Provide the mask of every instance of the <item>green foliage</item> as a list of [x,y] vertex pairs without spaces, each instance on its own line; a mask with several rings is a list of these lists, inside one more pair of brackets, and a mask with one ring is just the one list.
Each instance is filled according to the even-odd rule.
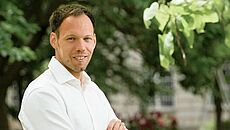
[[159,41],[159,47],[161,66],[165,67],[166,68],[171,64],[169,63],[174,63],[174,59],[172,57],[173,52],[174,54],[174,50],[173,37],[171,32],[168,32],[168,34],[158,35]]
[[[194,30],[198,33],[203,33],[205,32],[204,28],[207,23],[217,23],[219,20],[218,13],[214,11],[214,4],[215,4],[213,0],[209,1],[192,0],[187,2],[182,0],[180,3],[180,1],[172,0],[173,1],[163,4],[158,4],[157,2],[153,2],[150,7],[151,8],[146,8],[144,11],[143,17],[146,28],[150,28],[151,23],[154,23],[162,33],[159,37],[160,39],[165,38],[167,38],[163,36],[169,33],[169,32],[173,34],[172,37],[176,37],[174,42],[178,42],[177,43],[181,50],[182,56],[185,60],[186,56],[184,50],[183,51],[181,40],[180,42],[181,36],[178,34],[183,34],[183,37],[185,37],[187,43],[190,48],[193,48],[194,40]],[[162,51],[161,47],[160,50],[160,61],[162,66],[168,70],[169,66],[174,64],[173,55],[172,57],[171,51],[173,50],[166,49]],[[159,43],[160,44],[164,43],[160,41],[166,41],[164,40],[160,40]],[[166,52],[169,51],[171,52]]]
[[230,49],[230,24],[228,24],[225,28],[225,43]]
[[[175,62],[178,67],[180,72],[184,74],[187,77],[181,82],[182,86],[191,90],[197,94],[204,94],[208,90],[212,92],[215,103],[216,111],[216,125],[219,130],[221,126],[219,119],[221,120],[221,112],[222,94],[220,90],[220,87],[217,81],[218,77],[217,74],[217,70],[223,65],[226,60],[230,60],[230,53],[229,49],[230,45],[230,9],[229,0],[188,0],[190,1],[182,0],[173,0],[165,4],[153,3],[149,8],[145,9],[144,14],[144,22],[147,29],[153,26],[157,26],[157,29],[161,31],[161,35],[158,35],[159,40],[160,60],[162,66],[167,69],[169,66],[174,64],[174,61],[170,59],[175,57]],[[163,37],[170,32],[172,33],[175,40],[173,41],[179,46],[174,46],[175,50],[174,54],[170,56],[170,49],[162,49],[164,42],[167,37]],[[182,58],[178,54],[178,50],[181,50]],[[161,58],[163,54],[167,59]],[[194,49],[189,49],[194,47]],[[185,54],[186,51],[187,57]],[[180,60],[183,58],[183,61]],[[153,4],[156,6],[152,6]]]
[[196,93],[202,93],[207,90],[210,90],[215,93],[216,90],[214,89],[216,84],[215,85],[216,79],[216,72],[217,70],[225,61],[230,59],[230,53],[229,48],[224,44],[220,42],[224,40],[224,36],[221,31],[221,27],[220,24],[215,24],[213,25],[208,25],[206,28],[206,34],[203,34],[199,36],[197,36],[196,41],[196,45],[195,43],[194,49],[186,49],[187,54],[187,61],[188,61],[187,65],[182,65],[184,64],[177,59],[177,63],[180,67],[180,71],[184,74],[186,75],[186,79],[182,82],[183,86],[191,89]]
[[26,46],[35,32],[39,30],[39,28],[36,24],[32,23],[30,23],[24,18],[23,13],[17,6],[10,2],[5,1],[0,7],[0,15],[1,19],[0,24],[0,55],[3,57],[7,57],[9,58],[9,62],[12,63],[16,61],[23,61],[30,62],[28,61],[33,60],[37,57],[36,56],[33,50]]

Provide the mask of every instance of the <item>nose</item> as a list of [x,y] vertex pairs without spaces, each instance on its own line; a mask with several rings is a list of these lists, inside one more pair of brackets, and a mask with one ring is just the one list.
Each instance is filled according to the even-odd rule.
[[78,52],[84,52],[86,49],[85,45],[85,41],[84,40],[80,38],[78,41],[78,44],[77,42],[75,47],[77,51]]

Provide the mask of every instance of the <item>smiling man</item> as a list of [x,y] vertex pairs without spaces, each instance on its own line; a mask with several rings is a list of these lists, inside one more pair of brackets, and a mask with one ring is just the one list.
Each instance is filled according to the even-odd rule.
[[50,35],[50,44],[55,50],[55,55],[51,59],[47,70],[29,84],[24,94],[19,115],[20,120],[24,130],[126,130],[124,123],[119,120],[114,113],[105,95],[96,84],[92,81],[85,71],[89,63],[96,45],[96,36],[94,32],[94,20],[92,14],[83,6],[76,4],[69,4],[65,5],[62,5],[51,14],[50,21],[51,32]]

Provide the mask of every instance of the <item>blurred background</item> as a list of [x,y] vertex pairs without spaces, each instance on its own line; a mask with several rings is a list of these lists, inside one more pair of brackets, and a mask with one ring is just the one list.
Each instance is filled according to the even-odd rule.
[[[230,48],[223,42],[227,35],[224,30],[229,28],[229,16],[219,15],[225,20],[214,24],[208,24],[205,28],[205,33],[197,34],[193,50],[187,47],[183,48],[187,54],[186,65],[180,54],[180,48],[175,45],[175,52],[174,56],[176,64],[168,70],[166,70],[160,66],[158,40],[158,34],[161,32],[156,28],[146,29],[143,22],[143,11],[155,0],[51,0],[1,0],[0,3],[0,130],[22,130],[21,126],[17,118],[23,94],[25,89],[30,82],[45,70],[50,59],[55,54],[49,43],[48,34],[49,36],[48,20],[51,12],[61,4],[72,2],[76,2],[85,5],[91,9],[96,19],[96,26],[95,30],[97,37],[97,46],[93,57],[87,71],[92,78],[105,93],[109,99],[116,113],[127,125],[130,130],[230,130]],[[221,2],[225,0],[215,0]],[[229,4],[224,5],[229,8]]]

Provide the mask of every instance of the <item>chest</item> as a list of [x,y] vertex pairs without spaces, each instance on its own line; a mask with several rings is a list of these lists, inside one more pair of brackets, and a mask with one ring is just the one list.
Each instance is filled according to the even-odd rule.
[[97,92],[92,89],[87,89],[83,91],[73,87],[65,87],[65,89],[60,90],[60,94],[64,102],[66,110],[66,112],[72,123],[76,130],[102,130],[106,129],[108,120],[108,111],[103,99]]

